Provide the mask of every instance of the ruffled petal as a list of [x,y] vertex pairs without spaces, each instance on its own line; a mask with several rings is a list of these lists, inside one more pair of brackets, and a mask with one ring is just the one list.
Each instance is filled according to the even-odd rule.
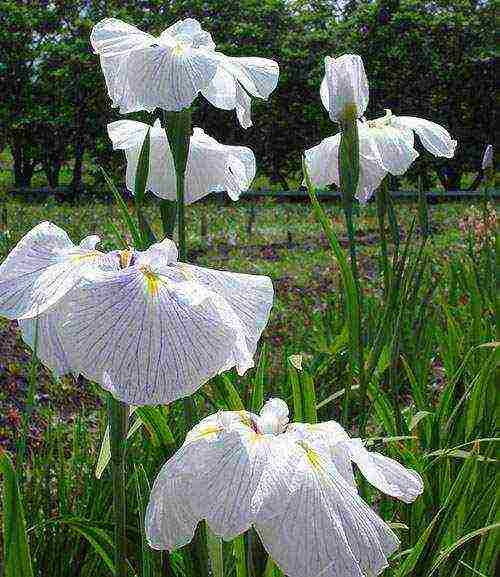
[[321,83],[320,88],[320,97],[323,105],[328,112],[329,108],[329,92],[327,80],[325,75]]
[[236,88],[236,108],[235,106],[238,121],[245,130],[253,125],[251,118],[251,99],[247,92],[237,83]]
[[136,50],[155,43],[156,41],[155,37],[147,33],[143,32],[134,26],[128,24],[118,19],[112,18],[106,18],[97,23],[93,28],[90,37],[90,41],[95,53],[106,57],[111,56],[116,56],[121,54],[125,54],[132,50]]
[[[331,120],[338,121],[342,119],[348,106],[355,105],[357,110],[357,117],[360,118],[365,112],[368,104],[369,96],[369,86],[361,57],[357,55],[347,54],[337,58],[325,57],[325,76],[328,93],[328,109]],[[323,103],[325,103],[325,88],[321,94]]]
[[253,152],[247,147],[226,146],[219,143],[208,135],[201,128],[195,128],[191,138],[186,173],[185,198],[186,204],[190,204],[214,191],[226,190],[233,200],[237,200],[242,192],[248,189],[255,175],[255,158]]
[[211,415],[203,420],[190,431],[182,447],[162,468],[153,485],[146,513],[145,524],[146,535],[150,546],[155,549],[164,550],[174,550],[187,544],[192,540],[197,524],[202,518],[201,514],[194,511],[192,494],[195,488],[196,475],[203,474],[206,463],[222,458],[226,450],[220,440],[226,435],[219,415]]
[[141,265],[150,266],[154,268],[173,265],[177,263],[178,259],[178,251],[174,242],[170,238],[166,238],[162,241],[154,244],[144,251],[135,253],[136,261]]
[[312,184],[318,187],[323,187],[334,183],[339,185],[339,150],[341,134],[339,133],[331,137],[324,139],[320,144],[305,151],[305,160],[310,180]]
[[127,89],[123,94],[121,100],[114,105],[120,106],[120,113],[126,113],[141,110],[152,111],[157,107],[170,111],[179,111],[191,105],[199,92],[208,85],[215,74],[217,69],[217,60],[210,51],[182,46],[166,46],[162,44],[130,52],[126,58],[126,64],[117,71],[121,81],[127,84]]
[[227,110],[235,109],[240,123],[243,128],[247,128],[252,125],[251,114],[251,100],[249,94],[266,100],[277,85],[279,74],[279,65],[274,61],[269,59],[250,57],[228,57],[220,53],[216,53],[218,60],[219,66],[211,81],[203,91],[203,95],[215,106]]
[[[387,565],[387,556],[399,546],[398,540],[390,529],[361,499],[356,492],[343,478],[331,463],[328,458],[306,447],[302,459],[302,464],[307,460],[299,486],[293,491],[287,505],[280,514],[257,524],[256,528],[266,550],[284,572],[291,577],[363,577],[367,574],[379,575]],[[301,461],[296,462],[300,467]]]
[[56,303],[78,284],[84,271],[101,263],[107,257],[98,251],[87,248],[88,245],[97,242],[98,237],[91,237],[93,240],[86,239],[82,246],[74,246],[65,231],[49,222],[42,222],[23,237],[0,266],[0,314],[10,319],[27,319],[41,314]]
[[119,106],[123,108],[122,112],[128,110],[141,110],[142,102],[127,80],[127,59],[130,52],[134,50],[140,50],[158,42],[155,37],[141,31],[135,27],[117,19],[107,18],[95,24],[91,33],[90,40],[95,53],[99,54],[101,66],[104,75],[109,97],[112,101],[114,106]]
[[390,121],[391,126],[406,129],[410,129],[416,132],[425,148],[431,153],[436,156],[451,158],[454,156],[455,149],[457,145],[457,141],[452,139],[449,133],[445,128],[438,124],[421,118],[406,116],[393,116]]
[[252,150],[247,147],[239,146],[225,146],[227,156],[226,180],[225,184],[226,190],[231,199],[235,201],[239,199],[241,193],[249,189],[256,173],[256,165],[255,156]]
[[37,317],[18,321],[22,337],[25,343],[35,352],[38,359],[58,378],[64,375],[76,372],[66,350],[65,345],[60,333],[60,328],[65,318],[66,312],[65,297],[55,305]]
[[95,26],[91,35],[91,41],[95,51],[99,55],[109,94],[114,106],[119,107],[122,114],[143,110],[151,112],[158,107],[168,110],[178,111],[189,106],[200,91],[209,83],[217,71],[218,59],[213,51],[213,43],[209,34],[204,32],[196,21],[189,19],[178,23],[165,32],[158,38],[142,32],[134,27],[115,19],[105,19]]
[[251,355],[255,353],[258,341],[268,321],[273,302],[274,292],[270,277],[244,274],[217,270],[185,264],[181,264],[181,269],[188,279],[191,278],[205,287],[209,288],[223,297],[242,324],[244,332],[246,344]]
[[223,68],[219,66],[216,73],[212,79],[209,85],[202,90],[203,96],[212,104],[216,107],[225,110],[233,110],[236,106],[236,86],[237,84],[233,76]]
[[[359,128],[359,151],[360,163],[359,178],[356,197],[360,202],[367,202],[387,174],[387,170],[384,166],[380,153],[374,139],[370,135],[372,129]],[[305,151],[305,159],[308,172],[312,184],[318,187],[322,187],[332,184],[340,185],[339,162],[339,151],[341,134],[339,133],[332,137],[326,138],[318,145]]]
[[400,175],[405,173],[413,162],[419,155],[413,146],[414,142],[413,131],[406,129],[400,129],[388,125],[380,127],[372,127],[367,129],[370,135],[378,149],[384,168],[393,175]]
[[196,48],[202,47],[211,50],[215,50],[215,45],[210,34],[202,29],[201,25],[196,19],[188,18],[177,22],[168,28],[160,35],[160,39],[164,39],[168,35],[178,41],[189,44]]
[[[255,175],[256,169],[255,157],[252,151],[246,147],[224,145],[207,135],[202,129],[195,127],[191,137],[185,183],[185,203],[190,204],[212,192],[225,190],[233,200],[237,200],[242,192],[248,189]],[[127,160],[126,180],[128,189],[133,193],[139,156],[148,128],[151,128],[150,135],[149,170],[146,188],[161,198],[172,200],[176,200],[176,188],[175,165],[165,130],[157,123],[151,127],[143,123],[125,120],[108,124],[108,132],[115,148],[124,148]]]
[[[290,496],[289,479],[291,459],[287,460],[289,467],[284,469],[278,465],[283,463],[283,449],[287,449],[282,441],[271,436],[257,434],[250,431],[224,443],[226,451],[222,458],[215,459],[206,465],[203,479],[198,478],[198,491],[194,500],[202,514],[215,534],[227,540],[232,539],[250,528],[257,518],[262,519],[275,514],[287,502],[282,500],[277,505],[277,497]],[[276,499],[270,499],[271,493]]]
[[348,434],[338,422],[331,421],[314,424],[291,423],[287,428],[287,432],[296,435],[296,440],[305,439],[313,448],[317,447],[319,451],[327,453],[338,471],[347,482],[352,487],[357,491],[350,454],[345,445],[350,439]]
[[139,121],[121,120],[108,124],[108,133],[115,149],[124,149],[127,161],[126,183],[129,190],[133,193],[135,189],[135,180],[140,153],[147,132],[150,128],[149,168],[146,189],[151,191],[160,198],[172,200],[176,200],[176,182],[174,161],[165,131],[157,121],[152,127]]
[[129,120],[118,120],[107,125],[107,129],[108,135],[112,142],[114,150],[126,150],[132,148],[141,148],[147,132],[151,127],[147,124],[141,122]]
[[215,375],[236,365],[241,373],[254,363],[247,346],[246,332],[241,321],[223,295],[217,293],[217,287],[186,280],[186,275],[176,266],[143,266],[139,257],[134,265],[100,279],[89,278],[69,307],[72,313],[63,327],[63,334],[72,358],[83,375],[99,383],[124,402],[135,405],[166,403],[190,394]]
[[236,79],[244,88],[247,92],[256,97],[267,99],[276,87],[278,82],[279,72],[279,65],[273,60],[254,57],[229,57],[219,54],[220,58],[219,61],[220,65]]
[[211,82],[206,88],[202,90],[202,93],[208,101],[216,107],[225,110],[236,110],[237,117],[240,124],[245,129],[252,126],[251,113],[251,99],[249,95],[235,79],[233,75],[222,67],[219,66],[216,73]]
[[423,491],[423,482],[419,474],[415,471],[408,469],[396,461],[385,456],[379,453],[367,451],[360,439],[353,439],[346,443],[351,457],[367,480],[374,486],[383,492],[389,495],[397,498],[407,503],[413,502]]
[[356,197],[361,203],[367,202],[381,183],[388,171],[384,165],[380,151],[375,141],[371,136],[371,131],[360,128],[359,133],[359,154],[360,162],[359,179],[357,188]]
[[[192,528],[195,520],[206,519],[212,531],[225,539],[231,539],[247,530],[257,519],[264,520],[275,515],[286,503],[294,489],[296,467],[295,462],[298,456],[298,449],[288,444],[284,439],[257,433],[251,426],[251,415],[247,413],[229,413],[213,415],[204,420],[189,433],[183,446],[164,466],[154,485],[146,519],[146,532],[154,547],[171,549],[184,543],[187,536],[192,536]],[[172,500],[172,490],[176,487],[177,491]],[[178,501],[179,507],[173,511]]]

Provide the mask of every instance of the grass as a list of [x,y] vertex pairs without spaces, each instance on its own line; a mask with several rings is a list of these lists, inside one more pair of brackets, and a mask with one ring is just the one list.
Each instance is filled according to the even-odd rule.
[[[376,206],[361,207],[357,219],[360,276],[363,293],[362,329],[366,375],[367,438],[373,448],[418,470],[425,480],[425,493],[410,506],[385,497],[361,483],[362,495],[398,533],[403,544],[383,577],[457,577],[494,576],[498,541],[495,446],[495,366],[498,360],[495,321],[495,257],[491,237],[491,217],[487,228],[481,207],[452,204],[430,206],[431,239],[424,244],[417,230],[408,240],[418,206],[404,203],[396,207],[402,240],[399,251],[390,243],[392,281],[384,289],[380,265]],[[242,378],[232,372],[212,380],[194,398],[199,417],[221,408],[249,407],[274,393],[289,401],[293,419],[339,420],[354,436],[360,431],[363,404],[359,365],[350,358],[345,301],[338,265],[330,249],[327,236],[308,204],[278,203],[268,200],[257,203],[206,202],[188,209],[190,260],[213,267],[272,276],[277,293],[272,319],[262,341],[257,367]],[[0,375],[3,395],[1,423],[6,447],[27,446],[26,460],[18,458],[17,469],[26,516],[34,575],[103,577],[112,573],[111,475],[107,467],[100,481],[94,475],[105,424],[102,390],[88,383],[54,382],[21,345],[12,323],[1,324]],[[141,524],[150,484],[164,461],[182,441],[186,428],[181,402],[170,406],[141,409],[131,420],[140,419],[128,446],[128,554],[131,576],[208,576],[206,564],[197,565],[204,538],[168,557],[152,552],[144,545]],[[10,246],[40,220],[50,220],[66,229],[74,241],[97,232],[103,237],[103,248],[113,248],[112,235],[107,233],[106,219],[118,222],[116,206],[97,201],[76,207],[51,201],[30,204],[11,199],[6,204]],[[225,576],[254,577],[280,575],[270,566],[254,531],[221,546]],[[21,415],[26,413],[26,402],[34,417],[17,435],[6,429],[11,408]],[[345,244],[344,222],[339,207],[330,203],[324,209],[337,237]],[[347,414],[341,415],[347,382],[353,383]],[[160,228],[153,202],[146,209],[156,233]],[[297,370],[287,359],[292,354],[302,354],[303,371]],[[202,219],[208,221],[208,234],[201,235]],[[30,429],[39,425],[36,440]],[[211,550],[220,546],[209,539]],[[4,246],[0,262],[10,247]]]

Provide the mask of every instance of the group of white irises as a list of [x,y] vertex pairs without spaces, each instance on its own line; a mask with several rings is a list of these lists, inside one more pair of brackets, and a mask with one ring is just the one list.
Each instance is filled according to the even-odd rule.
[[[89,236],[75,246],[63,229],[44,221],[23,237],[0,266],[0,315],[18,321],[24,340],[56,375],[79,374],[98,383],[128,405],[165,404],[191,394],[214,376],[235,366],[241,375],[252,366],[258,341],[267,323],[273,300],[273,285],[268,277],[218,271],[179,262],[175,244],[167,238],[145,250],[98,251],[99,236]],[[370,483],[389,495],[410,503],[424,490],[419,474],[380,454],[367,451],[361,439],[353,439],[334,421],[317,424],[289,423],[288,406],[280,399],[268,399],[258,416],[248,412],[220,412],[204,419],[189,432],[182,447],[162,468],[153,487],[146,517],[146,532],[151,548],[173,550],[190,542],[200,519],[218,536],[230,540],[254,526],[271,557],[289,577],[360,577],[382,573],[399,541],[389,526],[359,497],[353,472],[353,462]],[[199,93],[218,108],[235,111],[243,128],[251,126],[250,95],[266,99],[278,84],[278,63],[263,58],[230,58],[216,51],[212,37],[192,18],[175,23],[157,38],[117,19],[104,19],[92,29],[91,43],[100,60],[110,98],[122,113],[160,109],[176,112],[190,106]],[[366,202],[387,174],[403,174],[418,155],[414,147],[414,131],[426,149],[436,156],[453,157],[456,143],[442,126],[420,118],[391,115],[367,122],[363,116],[368,103],[368,83],[360,56],[346,55],[336,59],[326,57],[320,97],[332,120],[340,123],[347,108],[356,106],[359,139],[360,171],[357,198]],[[246,147],[221,145],[199,128],[194,128],[190,141],[185,177],[185,204],[191,203],[214,191],[226,191],[234,201],[249,187],[256,172],[255,155]],[[146,188],[163,199],[175,199],[175,165],[166,132],[158,121],[151,126],[125,119],[107,125],[114,148],[126,150],[128,187],[132,192],[140,154],[148,130],[150,135],[149,171]],[[320,186],[339,182],[340,132],[304,153],[311,183]]]

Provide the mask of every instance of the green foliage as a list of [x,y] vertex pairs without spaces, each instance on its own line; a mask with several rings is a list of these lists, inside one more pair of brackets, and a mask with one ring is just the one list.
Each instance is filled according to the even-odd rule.
[[3,559],[3,577],[33,577],[32,565],[26,530],[26,522],[15,470],[9,457],[5,452],[0,452],[0,471],[3,482],[3,501],[2,516],[4,552]]

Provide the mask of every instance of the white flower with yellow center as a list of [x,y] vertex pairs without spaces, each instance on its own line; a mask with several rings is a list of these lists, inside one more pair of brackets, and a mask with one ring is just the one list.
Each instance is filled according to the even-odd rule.
[[[419,155],[414,146],[414,132],[419,137],[422,144],[432,155],[439,157],[452,158],[457,144],[446,129],[436,123],[417,117],[393,115],[389,109],[383,117],[368,121],[363,117],[368,101],[368,83],[365,92],[361,63],[361,69],[357,66],[344,71],[346,75],[352,74],[351,81],[358,90],[346,90],[347,98],[352,100],[352,94],[356,94],[358,116],[359,154],[359,179],[356,196],[362,202],[367,202],[387,174],[400,175],[404,174]],[[325,139],[318,145],[305,151],[305,159],[310,179],[314,185],[320,187],[332,184],[340,185],[339,164],[339,152],[341,132],[331,137]],[[321,89],[321,99],[331,118],[337,118],[336,110],[340,107],[336,103],[340,98],[332,88],[329,79],[332,74],[327,60],[325,77]],[[344,85],[348,81],[344,77]]]
[[[190,204],[202,198],[211,192],[226,191],[233,200],[237,200],[242,192],[249,189],[256,172],[255,156],[249,148],[240,146],[227,146],[221,144],[206,134],[201,128],[195,127],[190,140],[188,158],[186,167],[184,196],[185,204]],[[136,174],[140,152],[148,129],[150,129],[149,169],[146,189],[163,199],[176,200],[176,178],[174,160],[165,130],[158,119],[152,127],[141,122],[126,120],[121,120],[108,124],[108,133],[115,149],[121,149],[125,151],[127,162],[126,182],[129,190],[134,191]]]
[[118,19],[108,18],[96,23],[91,34],[91,43],[94,50],[99,56],[109,95],[115,106],[119,107],[121,114],[143,110],[151,112],[157,107],[169,111],[179,111],[189,106],[200,92],[216,107],[228,110],[235,109],[241,125],[245,128],[251,126],[250,110],[251,106],[250,96],[267,99],[278,83],[279,65],[272,60],[253,57],[228,57],[215,50],[215,45],[210,34],[202,29],[198,21],[191,19],[180,20],[156,37],[142,31]]
[[258,340],[267,323],[273,299],[273,288],[269,277],[223,272],[178,262],[175,244],[168,238],[145,251],[116,251],[105,254],[94,249],[99,237],[90,237],[75,247],[64,230],[46,221],[38,225],[23,238],[0,266],[0,315],[19,320],[25,342],[34,347],[40,360],[58,375],[66,373],[82,374],[89,379],[99,383],[124,402],[135,405],[166,403],[191,394],[214,375],[235,366],[241,375],[251,367]]
[[406,502],[412,502],[423,490],[422,480],[417,473],[382,455],[366,451],[360,439],[351,439],[339,424],[333,421],[314,425],[288,423],[288,407],[281,399],[270,399],[258,415],[246,412],[221,412],[207,417],[189,432],[182,447],[162,468],[154,484],[146,515],[147,538],[152,548],[173,550],[190,542],[199,521],[205,519],[213,532],[228,541],[254,526],[269,554],[288,577],[360,577],[380,574],[387,565],[387,558],[400,544],[390,527],[359,497],[354,481],[352,462],[356,463],[362,473],[375,487]]

